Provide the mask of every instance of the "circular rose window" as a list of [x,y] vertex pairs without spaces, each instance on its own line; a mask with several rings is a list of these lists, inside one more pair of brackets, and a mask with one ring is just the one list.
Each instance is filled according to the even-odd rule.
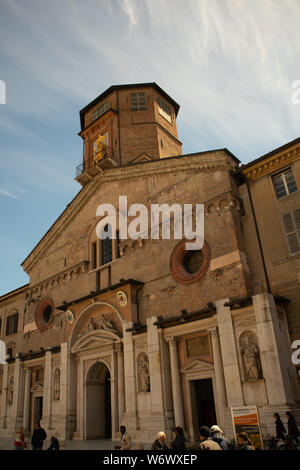
[[204,276],[208,269],[210,261],[210,249],[208,244],[205,240],[201,250],[186,250],[185,246],[187,242],[191,242],[191,240],[184,239],[177,244],[173,250],[170,261],[170,269],[172,277],[178,282],[185,284],[190,284],[197,281]]
[[53,302],[51,298],[47,296],[44,296],[40,301],[37,307],[35,318],[36,325],[39,330],[42,330],[48,328],[52,322],[54,315],[54,306]]

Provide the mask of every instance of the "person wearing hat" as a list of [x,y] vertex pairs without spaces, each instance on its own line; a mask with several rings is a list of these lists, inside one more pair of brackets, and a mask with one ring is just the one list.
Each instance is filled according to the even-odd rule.
[[210,431],[208,427],[204,426],[202,426],[199,431],[199,435],[201,443],[200,444],[200,450],[222,450],[221,446],[216,442],[211,439],[210,435]]
[[229,442],[227,438],[225,437],[223,432],[218,425],[213,425],[210,429],[210,437],[214,442],[218,443],[222,450],[229,450]]

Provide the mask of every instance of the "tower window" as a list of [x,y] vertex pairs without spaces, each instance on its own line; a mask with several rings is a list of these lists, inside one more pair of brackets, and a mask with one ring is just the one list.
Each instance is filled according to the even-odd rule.
[[143,92],[136,92],[130,94],[131,104],[131,109],[132,111],[141,110],[146,110],[146,94]]
[[168,106],[166,102],[159,97],[158,98],[157,103],[158,101],[159,114],[172,124],[172,112],[170,106]]
[[111,106],[109,102],[105,102],[96,108],[92,113],[92,122],[94,121],[104,114],[110,107]]
[[289,168],[284,171],[272,177],[274,187],[277,198],[278,199],[288,195],[296,191],[297,191],[297,187],[292,170],[293,169]]

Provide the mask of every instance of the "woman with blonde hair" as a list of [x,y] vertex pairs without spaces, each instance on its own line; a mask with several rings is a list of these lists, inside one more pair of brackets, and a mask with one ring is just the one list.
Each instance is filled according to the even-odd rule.
[[16,430],[14,441],[14,449],[17,450],[23,450],[24,448],[24,437],[23,428],[21,427]]

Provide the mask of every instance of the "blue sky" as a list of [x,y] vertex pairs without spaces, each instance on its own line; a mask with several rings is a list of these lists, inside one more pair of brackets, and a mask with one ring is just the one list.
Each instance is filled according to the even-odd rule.
[[5,80],[7,91],[6,105],[0,104],[0,204],[1,216],[0,245],[0,295],[27,282],[28,278],[19,265],[81,187],[74,180],[75,168],[81,161],[82,142],[78,135],[80,109],[112,84],[133,83],[155,81],[181,105],[178,120],[179,138],[184,142],[183,153],[226,147],[245,163],[299,136],[300,106],[291,102],[292,82],[300,79],[300,0],[72,0],[0,0],[0,80]]

